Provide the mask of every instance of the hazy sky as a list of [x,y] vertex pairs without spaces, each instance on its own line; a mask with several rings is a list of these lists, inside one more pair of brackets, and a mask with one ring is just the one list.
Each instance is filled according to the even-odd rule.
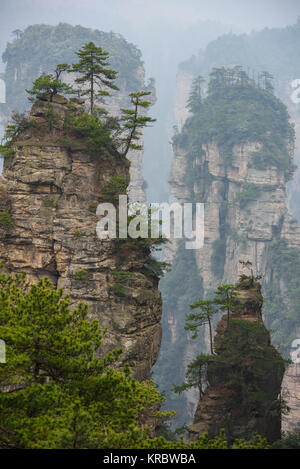
[[[300,14],[300,0],[138,0],[0,0],[0,56],[5,48],[6,42],[12,39],[11,31],[18,28],[23,29],[30,24],[40,23],[57,24],[61,22],[67,22],[74,25],[78,24],[107,31],[119,32],[142,49],[145,42],[151,40],[151,34],[157,34],[171,37],[171,32],[176,34],[176,29],[181,30],[187,29],[198,21],[208,19],[232,26],[233,32],[245,32],[254,29],[261,29],[266,26],[282,26],[295,23],[297,18]],[[187,51],[187,56],[191,55]]]
[[[168,26],[185,27],[190,25],[199,19],[209,19],[235,25],[241,30],[248,31],[254,29],[260,29],[266,26],[282,26],[287,24],[294,23],[300,12],[300,0],[294,0],[159,0],[0,0],[0,30],[6,34],[13,29],[26,27],[26,25],[41,22],[54,24],[62,21],[102,29],[117,31],[131,35],[130,29],[150,28],[162,23],[168,28]],[[135,39],[133,35],[127,39]]]
[[[147,76],[155,76],[158,100],[152,112],[159,118],[153,131],[152,146],[145,146],[144,171],[146,179],[150,182],[156,180],[153,191],[166,184],[170,168],[161,169],[161,149],[165,140],[164,160],[171,161],[172,156],[166,129],[171,119],[168,115],[173,107],[173,99],[177,66],[178,62],[187,59],[210,41],[223,33],[231,30],[236,33],[249,32],[254,29],[259,30],[265,27],[284,26],[295,23],[300,15],[300,0],[0,0],[0,59],[8,41],[13,39],[11,32],[16,29],[24,29],[29,25],[40,23],[57,25],[60,21],[106,31],[113,31],[122,35],[141,49],[145,63]],[[211,20],[204,27],[200,20]],[[156,153],[158,162],[158,170],[155,165]],[[0,71],[5,69],[0,60]]]
[[114,16],[119,16],[119,20],[130,21],[143,17],[143,22],[155,21],[159,17],[167,23],[174,23],[181,25],[193,22],[197,19],[211,19],[224,22],[237,24],[244,28],[260,28],[266,25],[282,25],[291,22],[300,12],[300,0],[173,0],[50,0],[0,0],[1,10],[4,9],[4,14],[9,16],[10,22],[13,18],[16,23],[23,24],[32,16],[35,21],[37,16],[43,21],[55,21],[55,16],[59,21],[61,16],[65,21],[85,22],[94,23],[94,25],[100,21],[103,13],[107,24],[110,20],[113,27]]

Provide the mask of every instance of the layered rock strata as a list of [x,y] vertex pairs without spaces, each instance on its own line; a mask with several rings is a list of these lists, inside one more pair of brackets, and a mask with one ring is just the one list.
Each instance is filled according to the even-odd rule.
[[63,97],[55,96],[52,104],[54,113],[59,116],[50,132],[46,115],[48,102],[40,100],[32,107],[30,118],[37,124],[25,131],[14,144],[15,156],[5,160],[3,174],[1,178],[1,209],[7,208],[13,224],[1,229],[0,257],[5,263],[6,270],[15,273],[26,270],[28,282],[32,282],[46,276],[59,288],[63,288],[70,296],[72,305],[82,301],[88,304],[91,318],[98,319],[102,327],[107,328],[103,346],[103,353],[121,346],[123,351],[119,363],[129,363],[135,377],[141,380],[149,377],[151,368],[157,358],[161,337],[161,299],[156,278],[145,274],[144,265],[149,259],[149,251],[138,244],[120,248],[113,239],[100,240],[96,234],[97,217],[95,211],[102,188],[117,175],[129,181],[129,163],[126,159],[114,156],[107,158],[91,156],[84,142],[72,139],[64,130],[65,118],[70,112],[80,114],[83,107],[75,97],[70,103]]

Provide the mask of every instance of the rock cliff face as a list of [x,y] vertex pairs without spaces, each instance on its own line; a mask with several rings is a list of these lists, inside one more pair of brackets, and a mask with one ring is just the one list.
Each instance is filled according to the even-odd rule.
[[[239,261],[252,261],[254,275],[261,274],[263,278],[263,294],[265,299],[263,313],[266,327],[271,330],[272,341],[288,359],[292,341],[299,336],[299,317],[300,305],[296,291],[299,285],[298,273],[300,254],[300,226],[288,211],[286,191],[287,185],[286,171],[274,165],[266,165],[258,170],[252,163],[253,153],[259,151],[261,143],[254,141],[234,145],[231,152],[231,164],[225,163],[222,151],[213,139],[198,147],[193,158],[190,158],[186,149],[179,145],[174,144],[174,159],[170,181],[172,196],[181,203],[189,201],[203,202],[205,209],[205,234],[204,247],[194,253],[203,287],[203,297],[209,297],[212,291],[221,283],[235,283],[241,273],[245,273]],[[283,388],[283,397],[291,411],[283,419],[283,431],[295,429],[299,421],[300,404],[296,392],[298,387],[297,366],[292,364],[285,376]],[[187,88],[189,80],[182,76],[182,82],[177,89]],[[186,342],[185,357],[191,354],[191,345]],[[187,174],[190,170],[194,174],[193,183],[188,182]],[[200,347],[202,351],[208,351],[207,340],[204,340]],[[172,320],[174,330],[178,321],[175,309]],[[195,405],[194,397],[190,394],[188,400],[191,406]],[[289,152],[292,159],[294,149],[290,148]]]
[[[145,84],[145,72],[141,58],[141,53],[134,45],[129,43],[119,34],[107,33],[97,30],[93,30],[79,26],[73,26],[66,24],[60,24],[56,26],[44,25],[37,25],[29,26],[20,37],[8,44],[4,56],[6,67],[4,78],[6,85],[6,104],[0,104],[0,117],[5,125],[13,111],[21,112],[28,108],[28,102],[25,89],[31,89],[33,80],[43,73],[52,73],[58,63],[74,63],[78,58],[75,54],[85,43],[92,41],[109,53],[109,61],[111,68],[118,72],[117,84],[120,90],[112,93],[109,103],[106,107],[111,115],[118,116],[121,108],[129,108],[129,93],[134,91],[147,90],[152,91],[151,100],[155,103],[155,93],[154,84]],[[130,179],[128,187],[128,195],[131,202],[140,201],[145,203],[145,193],[143,187],[143,176],[142,172],[143,158],[143,151],[130,151],[127,156],[131,163],[130,170]],[[63,80],[73,84],[73,74],[64,74]]]
[[149,258],[149,251],[137,245],[120,249],[112,239],[100,240],[96,235],[96,225],[98,221],[95,211],[102,188],[115,176],[120,176],[129,182],[129,162],[125,159],[114,157],[102,158],[100,153],[97,158],[91,156],[83,142],[77,141],[70,145],[62,142],[67,136],[64,127],[65,116],[70,112],[82,113],[82,105],[74,98],[70,104],[64,97],[55,96],[52,103],[54,112],[60,116],[50,133],[46,120],[47,102],[40,100],[32,108],[30,118],[38,124],[24,132],[14,146],[15,156],[5,160],[3,174],[1,178],[1,208],[9,213],[9,223],[1,226],[0,258],[5,261],[5,269],[11,272],[26,271],[30,283],[45,276],[70,295],[72,304],[82,301],[88,304],[91,318],[99,319],[101,326],[107,328],[104,343],[104,352],[120,346],[123,350],[119,363],[128,363],[132,369],[135,377],[141,380],[149,377],[151,368],[157,357],[161,336],[161,300],[156,278],[145,275],[143,267]]
[[234,310],[230,314],[230,322],[228,328],[226,315],[218,324],[215,339],[215,353],[208,365],[207,373],[208,385],[202,398],[197,407],[193,425],[189,426],[190,437],[193,441],[199,434],[208,433],[210,437],[218,435],[221,429],[225,429],[229,440],[238,437],[248,438],[257,434],[264,436],[270,443],[280,438],[281,428],[280,393],[282,379],[284,371],[284,362],[275,348],[270,345],[270,336],[263,324],[261,310],[263,300],[261,292],[260,284],[250,277],[245,277],[236,286],[237,296],[235,300]]
[[[194,184],[193,191],[198,200],[202,199],[205,205],[205,243],[203,248],[195,252],[196,259],[203,279],[205,292],[213,289],[220,281],[235,282],[244,269],[238,260],[245,261],[251,259],[255,273],[261,273],[266,275],[266,261],[268,244],[275,239],[285,239],[289,245],[300,247],[300,228],[297,223],[289,213],[286,204],[286,185],[284,171],[280,170],[275,167],[263,170],[252,168],[247,165],[251,159],[251,155],[260,145],[254,142],[234,147],[232,165],[226,169],[220,151],[215,143],[205,145],[203,155],[198,157],[195,162],[197,172],[204,171],[204,177]],[[174,196],[181,202],[186,201],[191,195],[183,179],[189,163],[185,153],[175,147],[175,157],[172,172],[171,189]],[[224,265],[222,270],[222,260],[220,257],[217,270],[212,268],[212,259],[218,241],[224,242]],[[251,188],[251,184],[255,194],[246,202],[238,202],[240,195],[245,193],[245,187]],[[225,218],[229,227],[225,236],[222,230]],[[203,190],[203,179],[209,181],[206,185],[204,199],[202,198]]]

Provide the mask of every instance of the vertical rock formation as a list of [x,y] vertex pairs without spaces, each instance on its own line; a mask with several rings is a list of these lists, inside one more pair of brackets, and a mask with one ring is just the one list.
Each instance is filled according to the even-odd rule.
[[[155,89],[151,82],[148,86],[145,82],[145,72],[141,58],[141,53],[134,45],[129,43],[120,35],[113,33],[107,33],[97,30],[93,30],[79,26],[73,26],[61,23],[57,26],[43,25],[28,26],[19,38],[8,44],[3,56],[6,66],[4,77],[6,85],[6,104],[0,104],[0,116],[5,124],[13,111],[21,112],[28,107],[28,103],[25,89],[30,89],[34,80],[43,73],[52,73],[58,63],[74,63],[78,58],[75,54],[85,43],[92,41],[109,53],[109,61],[111,68],[118,72],[117,84],[120,90],[112,95],[108,105],[104,105],[109,111],[110,115],[119,116],[120,109],[129,107],[129,93],[144,90],[149,90],[153,92],[150,98],[155,103]],[[143,151],[130,151],[127,156],[131,163],[130,170],[130,181],[128,187],[128,195],[131,202],[138,201],[145,202],[145,193],[143,187],[143,176],[142,172],[143,156]],[[66,74],[62,77],[66,82],[73,83],[72,75]]]
[[208,386],[197,407],[193,425],[189,426],[190,437],[193,441],[199,435],[206,433],[211,437],[218,435],[221,429],[225,429],[230,442],[236,437],[250,438],[256,434],[266,437],[270,443],[280,439],[281,431],[281,420],[280,397],[281,383],[284,372],[284,361],[274,347],[270,345],[270,336],[263,324],[261,310],[263,300],[260,284],[250,277],[244,277],[237,283],[234,309],[230,313],[230,322],[228,328],[226,315],[218,324],[215,339],[215,354],[211,359],[208,365],[207,372]]
[[[288,210],[286,196],[287,183],[292,172],[293,144],[285,137],[285,143],[279,147],[273,146],[274,159],[278,155],[278,161],[272,160],[272,152],[262,152],[263,145],[273,133],[272,127],[278,116],[275,110],[279,102],[273,107],[266,94],[265,110],[267,114],[261,121],[251,113],[258,103],[254,94],[243,102],[243,93],[231,97],[230,106],[222,108],[222,92],[218,97],[211,99],[206,115],[188,119],[174,145],[174,159],[170,182],[172,195],[181,203],[191,201],[205,203],[205,239],[203,248],[193,252],[198,268],[198,274],[203,286],[202,297],[209,297],[216,286],[222,283],[235,283],[241,273],[245,273],[239,261],[252,261],[254,274],[261,274],[263,278],[264,307],[263,312],[266,327],[271,330],[273,344],[288,358],[292,341],[299,336],[299,318],[300,304],[298,292],[300,285],[300,227]],[[295,428],[299,419],[299,401],[293,392],[284,392],[284,397],[292,411],[283,419],[283,430]],[[243,131],[246,139],[233,144],[228,150],[215,140],[228,133],[234,140]],[[293,390],[297,388],[296,368],[291,366],[284,383],[290,382]],[[278,134],[287,126],[287,115],[281,107],[281,117],[278,121]],[[208,351],[207,341],[202,341],[197,352]],[[211,119],[210,138],[205,139],[206,124]],[[255,155],[267,155],[265,162],[255,161]],[[185,357],[191,354],[191,345],[186,341]],[[211,116],[220,116],[216,126]],[[194,398],[188,395],[189,403],[193,404]],[[258,129],[259,138],[252,138]],[[258,116],[263,114],[257,106]],[[256,130],[249,128],[256,123]],[[177,314],[174,309],[174,323]],[[265,134],[259,132],[263,127]]]
[[282,417],[282,430],[285,432],[292,432],[299,429],[300,415],[300,364],[291,364],[288,368],[285,374],[282,384],[282,398],[287,405],[289,409],[289,413],[284,413]]
[[96,234],[97,217],[95,213],[101,191],[116,175],[129,182],[129,163],[126,159],[112,155],[101,155],[91,156],[85,143],[63,129],[66,115],[82,112],[82,106],[76,98],[69,101],[57,94],[53,99],[53,112],[59,116],[50,132],[47,117],[47,101],[38,100],[32,108],[30,117],[36,124],[21,134],[14,145],[15,155],[5,161],[0,190],[1,225],[0,258],[5,261],[5,270],[16,273],[25,270],[29,283],[46,276],[59,288],[63,288],[70,296],[72,304],[82,301],[88,304],[91,318],[99,319],[101,326],[107,328],[103,352],[122,346],[123,352],[119,363],[129,363],[135,377],[141,380],[149,377],[151,368],[157,358],[161,335],[161,300],[156,278],[146,274],[145,264],[149,259],[149,249],[138,244],[120,247],[113,239],[100,240]]

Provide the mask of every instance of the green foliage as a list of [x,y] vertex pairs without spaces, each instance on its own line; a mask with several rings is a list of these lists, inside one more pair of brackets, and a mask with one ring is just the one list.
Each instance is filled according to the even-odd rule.
[[87,271],[83,269],[80,269],[76,271],[73,276],[74,279],[79,281],[83,281],[85,282],[89,280],[88,274]]
[[[122,114],[120,120],[123,123],[122,128],[125,132],[125,137],[121,138],[122,145],[122,149],[121,151],[124,156],[128,153],[129,149],[141,150],[143,148],[139,141],[142,134],[141,130],[145,127],[150,123],[155,122],[156,119],[143,115],[140,115],[140,108],[144,110],[148,109],[151,104],[151,102],[144,99],[145,96],[149,96],[151,93],[151,91],[142,91],[134,93],[130,93],[130,100],[133,107],[132,109],[121,109]],[[139,143],[133,143],[137,141]]]
[[[5,341],[7,362],[0,365],[0,448],[21,449],[137,449],[148,448],[193,449],[228,448],[224,432],[211,441],[205,434],[196,442],[189,444],[182,440],[170,442],[163,437],[150,439],[145,428],[140,424],[140,416],[163,400],[151,382],[140,383],[131,377],[128,366],[119,371],[111,367],[121,354],[120,348],[100,358],[96,358],[104,337],[97,321],[89,322],[87,306],[81,303],[74,309],[70,310],[70,300],[45,278],[25,289],[25,275],[10,276],[0,273],[0,337]],[[158,411],[156,418],[165,418],[168,414]]]
[[52,131],[54,126],[58,121],[60,116],[59,115],[59,114],[54,112],[53,106],[49,103],[47,103],[45,115],[45,118],[48,124],[49,130]]
[[32,89],[26,89],[26,92],[30,95],[29,100],[33,101],[41,96],[46,96],[49,100],[49,102],[52,102],[53,96],[57,94],[70,94],[74,92],[71,86],[63,82],[60,78],[61,73],[67,69],[68,65],[66,64],[60,64],[56,66],[55,75],[51,74],[43,74],[34,80]]
[[274,348],[270,346],[270,336],[263,324],[237,319],[231,319],[229,328],[225,328],[223,336],[219,336],[215,348],[216,354],[210,362],[207,368],[207,380],[211,386],[227,388],[231,392],[227,395],[228,403],[228,408],[234,408],[238,404],[238,418],[233,411],[227,418],[227,430],[229,439],[242,435],[247,438],[252,436],[251,415],[261,418],[264,423],[263,435],[268,435],[271,440],[278,431],[281,412],[281,404],[278,394],[285,368],[285,362]]
[[45,198],[43,201],[43,205],[46,207],[56,207],[57,203],[57,200],[54,198]]
[[101,158],[106,159],[117,153],[111,137],[111,129],[106,126],[96,115],[92,115],[86,112],[79,115],[71,115],[66,122],[66,129],[73,132],[77,138],[83,141],[87,146],[89,153],[94,157],[97,155],[101,154]]
[[219,286],[215,294],[215,298],[208,300],[197,300],[189,307],[193,310],[197,309],[201,311],[188,314],[186,319],[185,330],[192,331],[192,339],[196,339],[198,336],[198,330],[205,325],[209,326],[210,349],[211,355],[201,354],[196,357],[188,366],[186,374],[187,382],[183,383],[183,385],[175,387],[175,391],[180,392],[196,385],[199,389],[201,399],[203,392],[203,386],[206,381],[206,374],[207,366],[214,354],[212,324],[213,316],[222,311],[227,311],[227,329],[229,326],[229,315],[236,307],[234,303],[234,298],[236,297],[235,286],[231,284],[224,284]]
[[163,437],[156,438],[155,440],[147,440],[141,449],[197,449],[208,449],[212,450],[223,449],[221,450],[230,449],[270,449],[270,446],[265,438],[263,438],[259,435],[254,435],[250,440],[242,439],[235,439],[232,444],[228,444],[225,430],[222,430],[219,435],[214,438],[209,438],[207,434],[201,435],[197,441],[189,443],[184,442],[182,438],[176,442],[168,441]]
[[239,205],[241,209],[246,208],[247,204],[258,199],[261,191],[261,185],[246,182],[242,184],[241,190],[237,195],[235,199],[235,200]]
[[125,177],[119,176],[114,176],[104,185],[99,194],[99,199],[100,197],[101,201],[105,201],[113,203],[118,203],[119,201],[119,195],[126,195],[128,183]]
[[223,284],[219,285],[215,293],[215,297],[213,303],[219,307],[220,311],[225,311],[227,314],[227,329],[230,324],[230,313],[238,308],[235,301],[237,294],[235,285],[231,284]]
[[210,350],[212,355],[214,353],[213,348],[212,320],[213,316],[219,311],[215,306],[214,300],[198,300],[189,307],[193,310],[198,309],[201,311],[196,313],[191,313],[187,315],[185,330],[193,331],[192,338],[194,339],[198,337],[198,328],[208,324],[209,328],[210,344]]
[[9,230],[14,226],[14,223],[8,210],[7,209],[3,209],[5,210],[0,211],[0,227],[3,229],[8,231]]
[[200,111],[201,106],[202,102],[202,85],[205,81],[202,76],[197,76],[193,81],[189,98],[187,102],[187,106],[188,110],[194,114],[195,114]]
[[112,275],[114,280],[114,284],[111,286],[111,290],[116,293],[116,294],[121,295],[125,293],[126,289],[125,287],[128,286],[129,282],[133,275],[133,272],[127,271],[117,271],[115,270],[111,272]]
[[281,440],[279,440],[272,444],[271,450],[272,449],[300,449],[300,431],[299,429],[292,432],[286,433],[288,434],[283,434]]
[[[184,147],[192,160],[201,153],[202,145],[215,141],[222,154],[225,167],[231,165],[233,146],[249,142],[259,142],[261,146],[260,154],[264,155],[259,161],[262,167],[276,166],[288,172],[291,167],[290,149],[294,142],[294,128],[289,122],[289,116],[285,105],[268,90],[260,88],[240,67],[228,68],[221,67],[212,71],[208,87],[208,96],[202,103],[198,111],[187,120],[181,133],[174,137],[174,143]],[[258,158],[256,154],[255,164],[258,166]]]
[[198,388],[200,400],[204,394],[204,387],[206,383],[206,379],[207,367],[212,358],[212,355],[200,354],[193,361],[188,364],[186,374],[185,376],[186,380],[182,385],[178,386],[174,386],[174,392],[181,393],[191,388]]
[[254,31],[249,34],[242,34],[236,35],[231,32],[220,36],[216,39],[210,42],[205,51],[201,53],[200,60],[196,60],[194,55],[188,62],[181,64],[181,68],[191,71],[196,75],[200,72],[206,76],[213,67],[220,65],[228,67],[232,64],[241,64],[246,69],[250,71],[251,76],[255,77],[256,82],[262,87],[268,89],[269,83],[272,85],[272,79],[269,75],[265,80],[265,72],[257,73],[263,67],[275,76],[276,91],[287,92],[285,84],[292,77],[299,76],[300,70],[299,62],[300,56],[299,50],[294,45],[299,43],[300,35],[299,21],[294,24],[281,28],[265,28],[259,31]]
[[[161,250],[161,245],[168,243],[170,241],[161,233],[159,233],[159,236],[155,238],[151,237],[151,222],[152,210],[148,209],[144,216],[141,214],[140,221],[136,227],[138,234],[137,238],[132,238],[129,234],[128,237],[123,238],[119,232],[119,237],[114,239],[114,243],[117,249],[122,252],[123,249],[126,252],[129,249],[137,249],[144,248],[145,252],[154,253]],[[127,214],[127,234],[129,231],[130,223],[135,221],[135,214]],[[127,213],[130,213],[130,208],[128,209]],[[154,264],[155,266],[155,260],[153,258]],[[165,266],[167,269],[167,262]],[[149,266],[149,267],[151,271],[151,266]],[[160,264],[159,262],[157,266]]]
[[6,344],[7,363],[0,366],[0,380],[2,389],[0,393],[0,447],[8,448],[133,448],[142,446],[146,442],[150,445],[146,431],[141,428],[137,417],[148,407],[162,400],[151,383],[139,383],[131,377],[128,368],[118,371],[110,367],[120,355],[120,350],[116,350],[101,358],[96,358],[95,354],[101,346],[103,334],[97,321],[89,322],[87,318],[88,311],[86,305],[80,304],[71,312],[69,300],[45,278],[25,291],[24,276],[12,277],[1,273],[0,280],[1,287],[0,302],[0,335]]
[[102,50],[101,46],[97,48],[93,42],[87,42],[79,51],[75,52],[79,59],[79,63],[73,63],[72,67],[67,71],[82,75],[75,79],[75,83],[81,85],[78,91],[81,96],[88,95],[90,104],[90,111],[92,115],[93,113],[96,99],[101,97],[100,101],[103,102],[103,96],[110,96],[108,89],[118,90],[119,89],[114,83],[117,73],[116,71],[108,68],[108,59],[109,53]]
[[275,190],[276,188],[275,186],[271,185],[255,184],[246,182],[242,184],[240,192],[236,195],[234,202],[238,203],[241,209],[243,209],[250,203],[258,200],[262,192],[266,191],[264,192]]
[[9,123],[6,127],[3,139],[2,139],[0,147],[0,152],[3,157],[9,157],[14,156],[15,152],[13,148],[13,144],[17,139],[20,135],[28,129],[34,126],[34,121],[29,120],[28,116],[24,113],[13,113]]
[[90,212],[94,214],[96,214],[97,206],[96,204],[90,204],[88,208],[89,212]]
[[[144,97],[150,95],[150,91],[140,91],[129,95],[133,109],[121,109],[121,118],[111,117],[105,109],[96,107],[95,102],[96,98],[109,95],[107,88],[118,90],[117,86],[113,83],[117,72],[107,68],[108,53],[103,51],[101,47],[96,47],[93,42],[88,42],[76,53],[80,59],[78,63],[73,63],[72,68],[68,69],[68,64],[60,64],[56,66],[55,74],[41,75],[34,81],[32,89],[26,91],[32,96],[32,100],[43,96],[48,99],[45,116],[51,132],[60,117],[55,111],[51,103],[56,93],[73,93],[72,88],[61,81],[59,76],[66,71],[82,74],[75,79],[75,83],[81,84],[84,88],[77,91],[80,95],[89,95],[90,103],[90,112],[78,113],[72,111],[72,103],[68,103],[70,112],[65,119],[65,131],[70,138],[61,137],[60,142],[72,148],[76,143],[75,139],[83,140],[89,152],[93,157],[101,155],[102,159],[113,157],[125,157],[130,149],[140,150],[143,146],[138,142],[142,134],[141,130],[155,119],[140,114],[141,109],[145,111],[150,106],[151,102],[144,99]],[[7,156],[13,155],[12,143],[16,137],[16,133],[24,120],[19,120],[18,126],[14,125],[8,126],[5,136],[5,144],[0,147],[0,151]]]
[[[120,71],[115,84],[125,86],[129,92],[138,89],[139,85],[137,70],[142,64],[140,51],[134,45],[129,43],[120,35],[111,32],[107,33],[97,30],[93,30],[79,26],[72,26],[62,22],[56,26],[44,25],[35,25],[27,27],[22,34],[8,44],[3,55],[3,60],[7,65],[4,78],[6,83],[7,97],[7,105],[12,109],[24,110],[26,105],[26,94],[24,90],[30,88],[34,79],[40,74],[40,66],[46,74],[52,73],[58,63],[73,63],[77,58],[75,52],[88,42],[93,42],[101,47],[110,54],[110,61],[112,69]],[[17,69],[17,81],[13,80]]]
[[288,358],[292,342],[297,336],[296,332],[299,322],[300,300],[300,251],[295,247],[289,247],[285,240],[275,241],[270,244],[268,255],[269,263],[272,273],[269,281],[264,281],[264,303],[263,312],[266,324],[272,333],[272,340],[275,345],[280,348],[281,353]]
[[[93,113],[90,114],[86,112],[79,115],[71,115],[66,122],[66,129],[74,133],[76,137],[83,140],[86,144],[91,155],[95,156],[101,154],[101,158],[105,159],[112,156],[125,158],[130,149],[140,150],[142,146],[133,142],[140,139],[141,135],[141,129],[149,123],[155,120],[149,117],[140,115],[140,108],[147,109],[150,105],[150,101],[145,101],[141,98],[152,93],[150,92],[130,93],[133,109],[121,109],[122,115],[120,119],[114,118],[109,115],[101,109],[93,107]],[[115,179],[112,182],[116,189],[118,184],[124,189],[122,182]]]
[[[230,327],[225,330],[223,335],[215,346],[216,354],[208,369],[208,379],[210,383],[221,383],[226,387],[234,391],[233,401],[238,395],[244,399],[246,404],[253,401],[262,399],[261,406],[264,401],[267,406],[272,405],[264,389],[266,385],[266,379],[273,379],[281,382],[282,374],[285,368],[284,360],[280,356],[270,345],[270,338],[269,333],[261,323],[238,319],[231,319],[230,323]],[[242,379],[248,372],[249,380]],[[260,413],[260,404],[254,407]]]
[[158,259],[151,257],[148,262],[144,265],[144,269],[146,269],[146,274],[149,270],[151,274],[157,277],[163,277],[168,272],[171,270],[170,263],[162,261],[159,261]]

